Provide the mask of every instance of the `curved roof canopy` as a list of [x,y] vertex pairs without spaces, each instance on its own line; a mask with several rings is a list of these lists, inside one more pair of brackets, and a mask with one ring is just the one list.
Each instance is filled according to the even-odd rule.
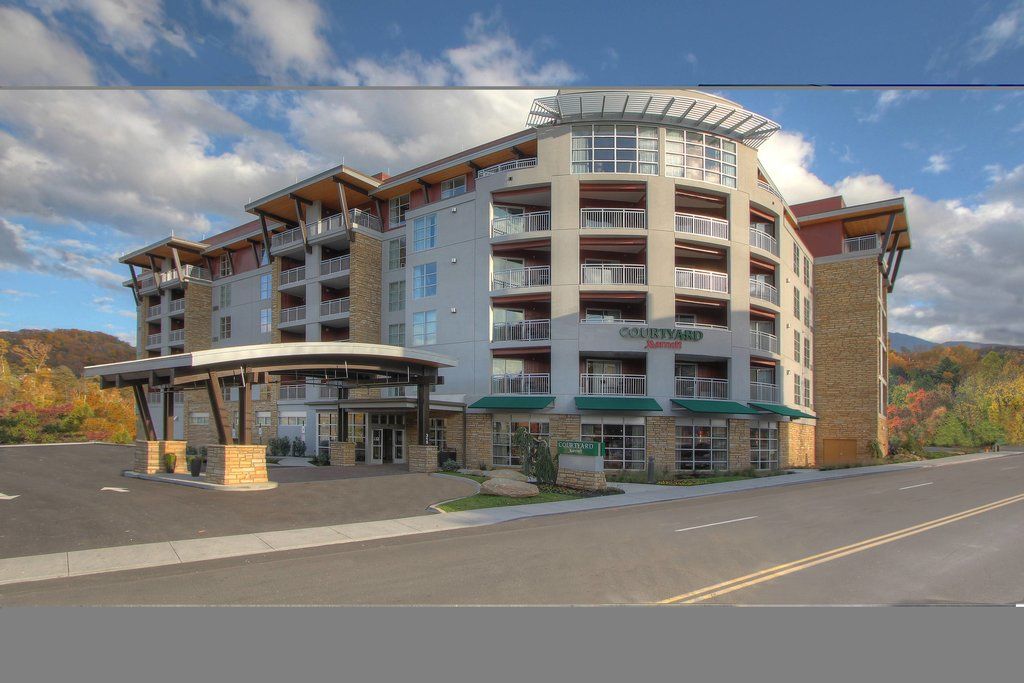
[[534,100],[527,124],[536,127],[575,122],[585,122],[605,120],[650,122],[656,124],[666,124],[706,131],[734,139],[754,148],[758,147],[780,128],[778,123],[730,103],[688,96],[638,91],[610,90],[602,91],[567,92]]

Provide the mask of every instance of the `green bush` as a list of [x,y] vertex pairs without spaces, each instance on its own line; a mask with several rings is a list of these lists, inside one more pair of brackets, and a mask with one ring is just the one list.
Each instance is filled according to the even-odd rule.
[[535,445],[533,457],[533,473],[538,483],[549,484],[554,484],[557,479],[558,470],[557,457],[553,457],[550,451],[549,442],[537,438]]
[[176,455],[173,453],[166,453],[164,456],[164,465],[166,473],[173,473],[176,465],[177,459]]
[[448,459],[443,462],[441,466],[441,470],[445,472],[454,472],[460,470],[460,465],[456,460],[452,459]]
[[306,457],[306,445],[303,439],[299,437],[294,437],[291,442],[291,457]]

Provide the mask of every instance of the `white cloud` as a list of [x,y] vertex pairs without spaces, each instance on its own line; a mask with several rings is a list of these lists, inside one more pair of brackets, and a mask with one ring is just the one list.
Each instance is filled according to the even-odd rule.
[[48,28],[36,17],[23,10],[0,6],[0,82],[6,85],[89,85],[95,82],[94,68],[87,57],[65,36]]
[[758,157],[770,177],[791,204],[829,196],[833,193],[829,185],[823,181],[810,170],[814,157],[814,144],[799,132],[779,131],[759,148]]
[[14,298],[25,298],[29,297],[34,298],[38,296],[38,294],[14,289],[7,288],[5,289],[0,289],[0,295],[7,296]]
[[925,172],[933,174],[940,174],[949,170],[951,167],[948,156],[944,154],[938,153],[929,156],[927,165],[922,170]]
[[890,110],[903,104],[909,100],[924,96],[924,91],[918,90],[907,90],[887,89],[878,94],[871,112],[858,118],[862,122],[877,122]]
[[92,256],[54,246],[43,236],[24,227],[0,217],[0,243],[6,247],[0,251],[0,270],[29,271],[71,279],[79,279],[89,281],[110,289],[120,290],[122,279],[107,268],[115,262],[112,258]]
[[1024,1],[1017,0],[968,42],[968,58],[973,64],[977,64],[988,61],[1004,50],[1010,50],[1024,46]]

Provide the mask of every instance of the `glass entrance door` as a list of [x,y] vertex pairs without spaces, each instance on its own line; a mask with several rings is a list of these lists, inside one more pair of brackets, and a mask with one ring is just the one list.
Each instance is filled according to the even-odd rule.
[[373,428],[371,434],[371,438],[369,463],[374,464],[379,464],[383,463],[384,449],[384,430],[381,428]]
[[398,463],[405,462],[404,451],[404,445],[405,429],[393,429],[392,448],[393,462]]

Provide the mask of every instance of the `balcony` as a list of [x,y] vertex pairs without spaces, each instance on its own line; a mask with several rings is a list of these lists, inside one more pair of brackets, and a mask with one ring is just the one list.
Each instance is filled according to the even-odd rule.
[[297,246],[303,246],[302,233],[301,228],[293,228],[271,236],[271,251],[275,253],[293,248]]
[[750,278],[750,297],[756,299],[769,302],[775,305],[779,305],[779,299],[778,290],[771,284],[758,279]]
[[162,305],[158,304],[153,306],[149,306],[147,309],[147,318],[152,318],[161,316],[161,306]]
[[675,396],[682,398],[723,400],[727,400],[729,396],[729,381],[725,379],[685,377],[675,377]]
[[349,210],[350,221],[355,229],[356,227],[381,233],[382,227],[381,219],[377,216],[356,208]]
[[550,373],[531,373],[525,374],[491,375],[491,392],[495,394],[550,394]]
[[292,384],[290,385],[280,385],[279,390],[279,400],[304,400],[306,397],[306,384]]
[[681,288],[722,293],[729,293],[729,279],[726,273],[688,268],[680,268],[675,269],[676,277],[676,287]]
[[645,265],[619,264],[582,264],[580,275],[580,283],[588,285],[599,284],[630,285],[646,285],[646,269]]
[[757,184],[759,188],[764,190],[775,196],[779,199],[784,201],[781,195],[772,185],[767,182],[758,179]]
[[580,319],[580,324],[608,324],[631,325],[646,325],[646,319],[605,316],[586,316]]
[[185,341],[185,329],[169,330],[168,339],[169,345],[173,346],[184,345]]
[[[210,273],[207,269],[197,266],[185,264],[181,268],[181,274],[185,280],[195,280],[212,281]],[[160,274],[160,282],[161,286],[179,281],[179,274],[175,267],[170,270]]]
[[501,173],[526,168],[531,168],[537,165],[537,158],[522,158],[494,165],[477,171],[477,179],[482,178]]
[[550,266],[531,266],[529,267],[497,271],[492,274],[491,290],[515,289],[529,287],[550,286]]
[[283,325],[287,324],[304,323],[306,316],[306,306],[304,305],[303,305],[282,309],[280,315],[280,324]]
[[880,251],[881,241],[876,233],[859,237],[847,238],[843,240],[842,249],[842,253],[846,254],[863,253],[871,252],[876,253]]
[[321,384],[316,386],[316,396],[321,400],[338,400],[340,396],[340,387],[328,384]]
[[646,209],[608,208],[582,208],[580,212],[580,228],[585,229],[646,229]]
[[320,304],[320,317],[328,317],[346,315],[349,313],[349,305],[350,299],[347,297],[323,301]]
[[646,396],[646,375],[598,374],[582,373],[580,377],[580,394],[585,395],[640,396]]
[[729,236],[729,224],[726,220],[692,214],[676,212],[675,217],[675,232],[728,240]]
[[350,270],[350,255],[344,255],[322,261],[320,265],[320,277],[336,276]]
[[152,274],[138,277],[139,291],[142,292],[155,289],[157,285],[156,282],[156,277]]
[[780,255],[778,242],[775,237],[761,229],[750,227],[749,232],[749,241],[751,246],[768,252],[776,256]]
[[537,211],[523,214],[491,219],[491,237],[495,237],[550,230],[550,211]]
[[492,342],[510,342],[544,341],[550,339],[550,319],[536,319],[511,322],[495,323],[492,328]]
[[162,336],[160,332],[155,334],[148,334],[146,344],[147,348],[160,347]]
[[174,299],[169,302],[168,311],[169,315],[183,314],[185,310],[185,301],[184,297],[179,299]]
[[306,279],[306,270],[304,265],[297,267],[281,271],[280,278],[279,289],[285,289],[302,282]]
[[779,342],[777,336],[766,332],[755,330],[750,330],[750,349],[775,354],[779,354]]
[[750,400],[756,402],[777,403],[776,395],[777,391],[775,384],[762,382],[750,382]]

